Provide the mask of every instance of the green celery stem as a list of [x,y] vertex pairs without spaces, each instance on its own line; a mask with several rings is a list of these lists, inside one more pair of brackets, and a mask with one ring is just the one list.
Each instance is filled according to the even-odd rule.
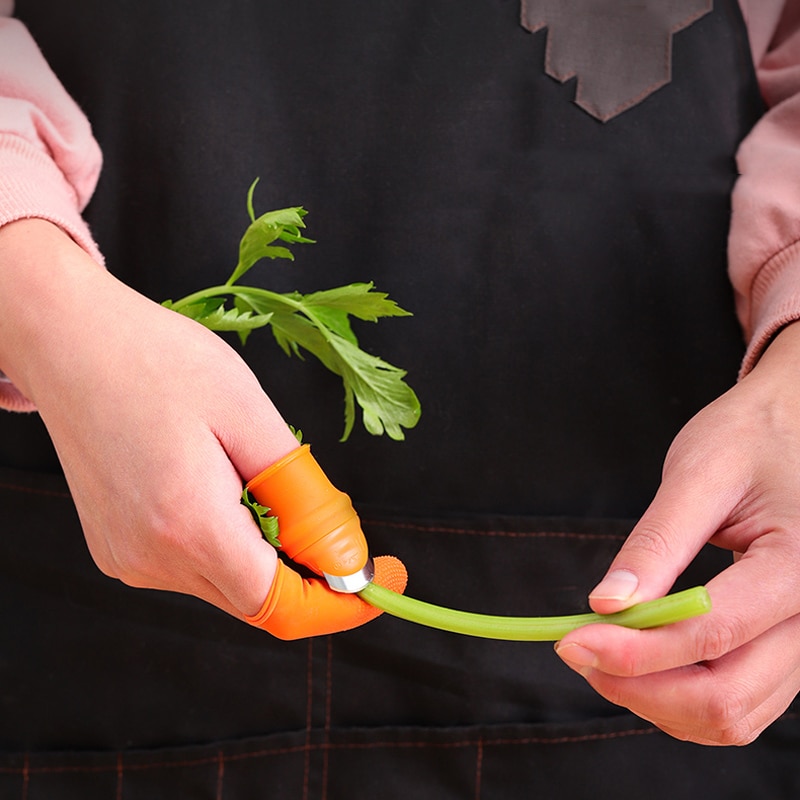
[[361,598],[378,609],[405,620],[446,631],[484,638],[520,641],[557,641],[574,629],[593,623],[609,623],[637,629],[660,627],[707,613],[711,608],[710,596],[704,586],[698,586],[653,600],[641,603],[619,612],[603,615],[592,613],[546,617],[518,617],[485,615],[446,608],[407,597],[373,583],[358,593]]

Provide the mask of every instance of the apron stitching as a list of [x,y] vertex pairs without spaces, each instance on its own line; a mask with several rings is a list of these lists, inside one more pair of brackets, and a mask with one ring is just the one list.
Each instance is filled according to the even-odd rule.
[[475,780],[475,800],[480,800],[481,796],[482,773],[483,759],[483,739],[482,737],[478,739],[476,757]]
[[29,756],[26,752],[23,763],[22,776],[23,779],[22,784],[22,800],[27,800],[30,777],[29,762]]
[[[444,749],[472,747],[480,746],[482,750],[489,746],[547,745],[576,744],[661,733],[656,727],[626,729],[621,731],[550,738],[544,737],[506,738],[488,739],[484,737],[468,738],[450,742],[392,741],[376,741],[357,743],[331,743],[300,745],[289,747],[266,748],[255,751],[224,756],[224,760],[229,762],[284,755],[323,749],[336,750],[348,750],[382,748],[398,748],[402,749],[421,748]],[[94,766],[53,766],[31,767],[27,759],[20,768],[0,768],[0,774],[20,774],[23,778],[23,788],[27,787],[30,776],[35,774],[94,773],[116,771],[118,778],[118,789],[117,798],[121,797],[122,762],[120,755],[116,765]],[[204,766],[219,762],[219,755],[190,759],[181,759],[125,765],[126,772],[155,769]],[[797,718],[797,713],[779,718]]]
[[580,736],[568,736],[549,739],[538,737],[531,737],[517,740],[511,739],[502,739],[486,742],[487,745],[500,745],[500,746],[521,744],[525,745],[532,744],[555,744],[553,745],[583,743],[593,741],[603,741],[621,738],[659,733],[659,729],[655,727],[650,727],[598,734],[588,734]]
[[480,744],[481,748],[489,746],[550,745],[576,744],[658,733],[660,729],[653,727],[647,728],[636,728],[613,732],[551,738],[545,737],[539,737],[488,739],[481,737],[474,739],[466,739],[449,742],[436,742],[414,741],[400,742],[384,741],[332,744],[326,746],[331,749],[352,750],[379,748],[429,748],[442,749],[475,747]]
[[222,800],[223,796],[223,789],[225,766],[225,757],[223,752],[220,749],[217,754],[217,761],[218,765],[217,774],[217,781],[216,800]]
[[[93,773],[106,773],[112,771],[116,772],[121,780],[122,772],[120,765],[72,766],[68,765],[33,767],[28,764],[27,757],[22,767],[0,767],[0,775],[21,775],[26,782],[30,776],[38,774]],[[127,772],[144,771],[151,769],[193,767],[207,766],[218,762],[217,755],[202,757],[149,762],[138,764],[129,764],[124,767]],[[227,762],[241,761],[256,758],[287,755],[319,749],[321,747],[308,744],[282,747],[267,748],[245,753],[234,754],[224,757]]]
[[117,780],[116,785],[116,800],[122,800],[123,794],[123,762],[121,753],[117,754],[116,767],[116,776]]
[[435,525],[431,526],[413,523],[391,522],[377,522],[364,519],[364,525],[369,526],[393,528],[431,533],[447,533],[463,535],[504,537],[513,538],[541,538],[550,537],[570,539],[586,539],[590,540],[603,539],[617,540],[625,538],[626,534],[607,534],[543,531],[512,531],[492,530],[486,531],[464,528]]
[[[266,748],[255,751],[226,756],[225,760],[229,762],[276,756],[323,749],[336,750],[384,748],[427,748],[442,749],[474,747],[480,742],[485,746],[579,743],[612,739],[659,732],[656,727],[631,729],[615,732],[553,738],[541,737],[486,739],[482,737],[463,739],[449,742],[405,741],[382,741],[309,744],[288,747]],[[0,774],[21,774],[26,781],[31,774],[96,773],[115,771],[118,777],[117,798],[121,797],[121,784],[123,772],[120,756],[115,765],[95,766],[51,766],[33,767],[24,765],[20,768],[0,768]],[[125,765],[127,772],[157,769],[207,766],[218,762],[218,755],[188,759],[167,760]]]
[[312,718],[313,692],[313,639],[309,639],[307,650],[307,670],[306,677],[307,699],[306,732],[306,737],[304,749],[304,758],[303,791],[302,796],[303,800],[308,800],[310,773],[311,744]]
[[[652,726],[645,728],[634,728],[613,732],[551,738],[544,737],[506,738],[488,739],[481,737],[448,742],[390,741],[378,741],[358,743],[327,743],[320,745],[307,744],[288,747],[265,748],[247,753],[223,755],[222,760],[230,762],[290,754],[325,748],[333,750],[383,748],[431,748],[442,749],[472,747],[481,747],[481,756],[487,746],[547,745],[576,744],[661,733],[658,728]],[[27,794],[30,776],[34,774],[85,773],[116,771],[120,779],[118,783],[118,798],[121,790],[122,769],[120,756],[115,766],[69,766],[31,767],[27,753],[20,768],[0,767],[0,774],[20,774],[23,779],[23,800],[27,800]],[[162,761],[127,765],[126,770],[143,771],[147,769],[203,766],[220,761],[220,756],[191,759]],[[799,719],[800,713],[790,712],[781,716],[777,721]]]
[[327,638],[327,656],[326,665],[325,698],[324,730],[321,781],[321,800],[327,800],[327,796],[329,763],[329,749],[328,745],[330,740],[332,706],[332,677],[333,655],[333,637],[329,635]]
[[16,485],[17,484],[0,483],[0,490],[5,490],[48,496],[56,497],[64,499],[70,499],[71,495],[67,492],[54,490],[49,490],[32,487]]

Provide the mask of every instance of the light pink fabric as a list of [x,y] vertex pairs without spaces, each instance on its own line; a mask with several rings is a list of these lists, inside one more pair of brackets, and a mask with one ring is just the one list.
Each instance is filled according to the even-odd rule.
[[[85,116],[61,86],[22,24],[5,16],[0,16],[0,225],[27,218],[44,218],[58,225],[101,264],[103,259],[81,214],[92,195],[101,169],[101,154]],[[32,411],[36,408],[0,372],[0,408],[18,411]],[[10,14],[13,5],[7,0],[0,0],[0,13]]]
[[102,258],[80,213],[92,196],[101,169],[101,154],[86,118],[58,81],[22,24],[8,17],[0,19],[0,225],[26,217],[43,217],[62,226],[94,257],[102,262]]
[[762,94],[770,110],[759,122],[740,148],[737,159],[740,176],[733,194],[733,211],[729,247],[730,275],[736,294],[737,311],[749,346],[740,373],[746,375],[770,340],[786,323],[800,319],[800,0],[739,0],[747,23]]
[[[748,345],[741,374],[750,370],[772,336],[786,323],[800,318],[800,0],[740,0],[749,35],[762,93],[770,109],[741,146],[737,161],[741,176],[734,190],[729,252],[731,278],[736,294],[736,306]],[[102,258],[80,214],[93,193],[101,166],[101,154],[85,116],[60,85],[24,27],[10,17],[13,0],[0,0],[0,226],[21,218],[42,217],[59,225],[101,263]],[[33,410],[33,406],[8,382],[0,379],[0,409]]]

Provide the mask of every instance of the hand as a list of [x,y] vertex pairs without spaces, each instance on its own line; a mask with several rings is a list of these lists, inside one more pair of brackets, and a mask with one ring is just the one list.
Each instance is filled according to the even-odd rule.
[[[258,613],[273,584],[278,558],[240,502],[242,483],[298,446],[295,438],[244,362],[217,336],[197,324],[144,298],[98,266],[59,229],[39,219],[6,225],[0,232],[0,366],[37,406],[56,447],[78,511],[91,554],[101,571],[132,586],[169,590],[195,595],[242,619]],[[357,598],[325,591],[294,595],[294,602],[342,607],[331,618],[339,630],[368,620],[372,609]]]
[[785,328],[769,347],[754,370],[726,394],[699,413],[677,436],[665,460],[662,483],[654,500],[617,555],[604,579],[590,595],[591,607],[603,614],[663,595],[707,541],[735,553],[734,563],[707,584],[714,606],[708,615],[656,630],[636,631],[595,624],[569,634],[557,646],[557,653],[609,701],[624,706],[679,739],[708,744],[745,744],[751,742],[788,707],[800,688],[800,436],[800,323]]

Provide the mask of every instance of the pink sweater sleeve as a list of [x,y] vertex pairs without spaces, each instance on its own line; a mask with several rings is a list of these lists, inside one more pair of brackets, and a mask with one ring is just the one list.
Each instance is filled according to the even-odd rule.
[[[86,118],[58,81],[24,26],[18,21],[10,18],[11,2],[0,0],[0,226],[24,218],[44,218],[58,225],[101,264],[103,259],[81,214],[94,190],[101,167],[101,154]],[[0,373],[0,408],[23,411],[33,410],[33,405]]]
[[747,23],[761,91],[768,110],[741,145],[737,157],[739,175],[732,198],[733,208],[729,241],[730,276],[736,295],[737,310],[748,345],[741,372],[742,376],[750,371],[773,336],[785,325],[800,318],[800,0],[739,0]]
[[55,77],[24,26],[15,19],[0,17],[0,225],[22,218],[43,217],[61,226],[98,261],[102,258],[81,215],[94,190],[101,167],[101,154],[86,118]]

